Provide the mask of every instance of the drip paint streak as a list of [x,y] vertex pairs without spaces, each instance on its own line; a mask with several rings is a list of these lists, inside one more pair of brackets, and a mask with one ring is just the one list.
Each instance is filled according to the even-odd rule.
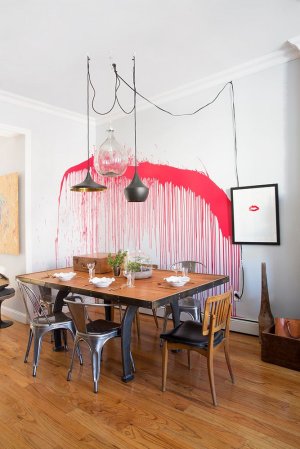
[[146,203],[127,203],[123,191],[133,177],[134,167],[130,166],[122,177],[111,179],[99,177],[93,168],[93,157],[90,162],[93,179],[108,186],[107,191],[96,193],[79,193],[70,191],[71,186],[80,182],[84,179],[88,165],[86,161],[67,170],[61,182],[58,206],[58,222],[56,244],[56,260],[57,266],[72,264],[72,256],[76,254],[115,251],[121,248],[134,250],[139,248],[145,251],[163,268],[169,267],[176,260],[197,260],[203,262],[208,273],[220,273],[229,275],[231,287],[235,290],[239,291],[240,249],[239,245],[232,245],[230,201],[224,191],[217,186],[207,175],[195,171],[147,162],[140,163],[138,170],[140,176],[150,189]]

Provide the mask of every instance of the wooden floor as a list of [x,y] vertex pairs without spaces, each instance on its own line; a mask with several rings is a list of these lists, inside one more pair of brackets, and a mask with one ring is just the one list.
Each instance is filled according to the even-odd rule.
[[222,352],[217,355],[215,366],[218,407],[213,407],[209,390],[205,359],[195,354],[192,358],[192,371],[187,370],[187,358],[185,353],[170,354],[167,392],[161,393],[161,357],[159,343],[159,332],[156,328],[152,317],[143,315],[141,319],[142,336],[140,342],[134,333],[132,348],[137,370],[134,381],[126,384],[121,381],[120,339],[109,342],[104,352],[102,372],[99,393],[95,395],[92,390],[91,368],[88,352],[84,350],[85,364],[81,369],[76,361],[72,382],[66,382],[70,353],[54,353],[48,336],[43,343],[41,359],[36,378],[31,376],[31,364],[23,364],[23,358],[27,341],[28,327],[19,323],[0,331],[1,376],[0,431],[0,449],[13,449],[137,448],[262,449],[281,449],[300,448],[300,373],[273,365],[264,363],[260,359],[260,348],[257,338],[233,333],[231,337],[231,352],[236,384],[231,384]]

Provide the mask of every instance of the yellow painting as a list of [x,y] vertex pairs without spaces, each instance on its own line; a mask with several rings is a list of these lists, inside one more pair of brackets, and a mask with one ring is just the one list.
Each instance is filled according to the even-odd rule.
[[19,255],[19,229],[18,206],[18,173],[12,173],[4,176],[0,176],[0,254],[6,254]]

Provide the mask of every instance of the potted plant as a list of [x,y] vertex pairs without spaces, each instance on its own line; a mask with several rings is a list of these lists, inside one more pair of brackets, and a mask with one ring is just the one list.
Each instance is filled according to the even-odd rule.
[[135,273],[135,279],[141,279],[148,278],[152,276],[152,265],[146,265],[136,260],[132,260],[127,262],[126,267],[126,273],[130,272],[130,271]]
[[108,255],[108,264],[112,267],[114,275],[117,276],[119,276],[121,271],[121,267],[124,262],[127,252],[125,251],[120,250],[114,255],[113,256],[110,252]]

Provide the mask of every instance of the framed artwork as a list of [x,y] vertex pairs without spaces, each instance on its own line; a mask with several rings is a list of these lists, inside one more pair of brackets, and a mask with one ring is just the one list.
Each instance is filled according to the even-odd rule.
[[19,255],[19,228],[18,205],[18,173],[12,173],[4,176],[0,176],[0,254],[6,254]]
[[276,245],[280,245],[279,218],[278,184],[267,184],[265,185],[247,186],[243,187],[231,188],[232,225],[233,227],[233,243],[246,244],[253,244]]

